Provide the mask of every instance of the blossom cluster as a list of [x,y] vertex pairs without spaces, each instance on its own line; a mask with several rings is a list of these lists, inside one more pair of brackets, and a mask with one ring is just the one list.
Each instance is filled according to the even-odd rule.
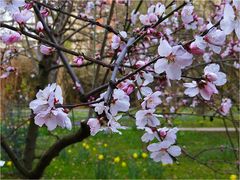
[[52,83],[54,84],[50,84],[44,89],[39,91],[36,95],[36,99],[30,102],[29,106],[33,111],[35,115],[34,119],[35,124],[41,127],[45,124],[50,132],[51,131],[53,130],[58,126],[69,129],[70,130],[72,129],[72,125],[70,119],[69,119],[67,114],[63,108],[60,108],[54,106],[57,104],[62,104],[63,102],[62,91],[60,87],[61,86],[56,85],[56,83]]

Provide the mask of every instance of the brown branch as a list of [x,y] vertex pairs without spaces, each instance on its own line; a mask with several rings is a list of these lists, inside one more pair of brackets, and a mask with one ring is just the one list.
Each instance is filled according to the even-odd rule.
[[75,133],[62,138],[62,139],[58,141],[54,144],[43,154],[33,171],[31,171],[30,175],[27,177],[37,179],[41,177],[42,176],[44,171],[46,168],[55,157],[58,156],[61,150],[72,144],[83,141],[86,138],[90,136],[90,129],[86,122],[81,122],[81,128]]
[[27,177],[30,175],[30,172],[25,168],[23,164],[12,150],[7,143],[3,135],[1,135],[1,145],[4,150],[12,161],[15,166],[19,171],[20,173],[21,171],[21,174]]
[[[84,95],[84,91],[80,81],[71,67],[72,66],[69,66],[67,58],[63,52],[61,50],[57,49],[57,52],[61,59],[68,72],[71,77],[72,80],[74,84],[79,84],[79,88],[78,88],[80,95],[81,100],[85,101]],[[45,22],[45,21],[41,15],[37,6],[35,4],[33,7],[36,15],[43,25],[44,29],[46,32],[51,41],[55,44],[58,45],[57,41],[53,35],[52,35],[51,31],[48,26]]]
[[0,27],[4,27],[11,30],[18,32],[22,32],[21,33],[34,39],[44,43],[64,52],[75,56],[82,56],[88,61],[98,64],[103,65],[101,66],[109,68],[111,69],[113,68],[112,65],[107,64],[101,61],[99,61],[87,56],[83,53],[78,53],[74,51],[67,49],[56,44],[51,42],[36,35],[34,35],[25,31],[22,29],[16,28],[0,22]]

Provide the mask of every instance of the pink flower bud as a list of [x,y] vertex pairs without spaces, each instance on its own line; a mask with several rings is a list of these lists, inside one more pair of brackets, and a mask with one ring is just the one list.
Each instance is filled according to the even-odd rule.
[[74,58],[73,62],[77,64],[79,66],[83,64],[83,60],[84,60],[82,56],[80,56],[75,58]]
[[162,131],[162,129],[159,133],[161,137],[165,137],[167,134],[167,132],[166,131]]
[[42,23],[40,22],[42,21],[38,21],[36,27],[36,29],[38,32],[42,32],[44,28]]
[[47,17],[49,14],[49,10],[46,8],[44,8],[40,10],[40,12],[43,17]]
[[190,45],[189,49],[190,53],[191,53],[195,55],[203,55],[204,54],[204,50],[199,48],[196,44],[195,42],[192,42]]
[[134,85],[132,84],[130,84],[125,91],[127,95],[130,95],[134,90]]
[[47,55],[51,55],[54,50],[55,52],[55,48],[46,46],[47,45],[41,45],[40,48],[40,52],[43,54]]
[[33,6],[33,2],[28,2],[30,3],[27,3],[23,6],[25,7],[23,8],[28,10],[32,8]]

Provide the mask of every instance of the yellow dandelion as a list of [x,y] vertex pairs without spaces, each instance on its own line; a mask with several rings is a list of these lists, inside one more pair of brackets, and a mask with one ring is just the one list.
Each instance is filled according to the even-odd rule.
[[96,151],[96,150],[95,146],[92,150],[95,151]]
[[85,147],[85,149],[89,149],[91,147],[87,144]]
[[237,180],[237,175],[233,174],[231,175],[230,176],[230,180]]
[[85,143],[83,143],[82,146],[84,147],[88,144]]
[[148,156],[148,154],[144,152],[140,155],[142,155],[142,158],[147,158]]
[[103,143],[105,144],[103,145],[105,148],[109,146],[108,145],[107,143]]
[[119,163],[120,161],[120,157],[118,156],[114,158],[114,163]]
[[137,159],[138,158],[138,154],[137,153],[133,153],[133,158]]
[[69,148],[67,152],[69,153],[72,153],[72,150],[70,149]]
[[126,162],[122,162],[121,165],[122,167],[126,167],[127,165],[127,163]]
[[100,154],[99,156],[98,154],[98,159],[101,160],[105,159],[104,158],[104,155]]
[[7,161],[6,165],[10,167],[12,166],[12,161]]

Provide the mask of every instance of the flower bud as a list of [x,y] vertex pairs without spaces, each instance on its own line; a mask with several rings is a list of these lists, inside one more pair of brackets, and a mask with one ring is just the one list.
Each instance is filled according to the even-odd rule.
[[44,28],[42,23],[40,22],[42,21],[38,21],[36,27],[36,29],[38,32],[42,32]]

